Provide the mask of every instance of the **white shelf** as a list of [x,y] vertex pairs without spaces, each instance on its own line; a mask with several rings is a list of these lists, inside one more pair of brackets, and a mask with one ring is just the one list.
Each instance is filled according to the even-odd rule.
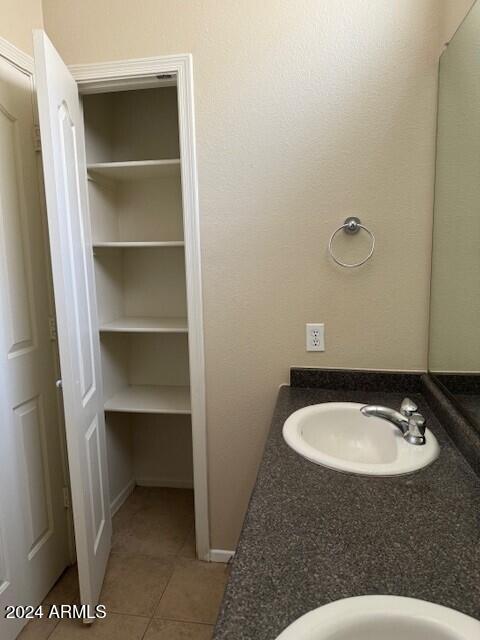
[[94,179],[98,177],[121,181],[128,180],[139,180],[158,177],[166,177],[180,174],[180,159],[132,161],[124,162],[108,162],[88,164],[87,169],[89,177]]
[[121,332],[144,333],[188,333],[187,318],[165,318],[143,317],[124,317],[104,324],[100,328],[100,332]]
[[184,247],[184,241],[114,241],[110,242],[93,242],[93,248],[151,248],[160,247],[158,248]]
[[105,402],[105,411],[116,412],[142,413],[165,414],[191,414],[190,397],[190,389],[186,386],[169,386],[135,385],[126,387]]

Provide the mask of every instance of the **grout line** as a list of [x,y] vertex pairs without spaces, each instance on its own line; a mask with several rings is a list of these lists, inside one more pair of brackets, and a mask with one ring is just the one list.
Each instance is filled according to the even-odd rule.
[[[150,619],[155,617],[154,613],[150,614],[146,613],[144,614],[140,613],[136,613],[125,611],[121,611],[117,609],[107,608],[107,615],[110,614],[121,615],[126,616],[130,616]],[[160,601],[154,605],[155,609],[158,605]],[[164,589],[160,598],[163,597]]]
[[140,640],[145,640],[148,632],[154,621],[165,622],[170,622],[182,624],[191,624],[200,625],[211,628],[213,630],[215,626],[215,623],[193,622],[184,620],[180,620],[171,618],[151,618],[147,626],[145,631]]
[[110,609],[107,609],[107,618],[109,614],[110,614],[133,617],[138,617],[144,619],[152,619],[152,616],[146,614],[142,614],[126,612],[115,611]]
[[157,555],[153,555],[135,551],[111,551],[110,555],[121,556],[133,556],[146,558],[151,560],[168,561],[173,561],[176,559],[176,555],[172,554]]
[[174,573],[175,569],[175,560],[172,567],[172,571],[167,581],[160,597],[158,601],[155,606],[154,611],[152,615],[152,620],[155,616],[155,613],[159,607],[165,593],[170,583]]
[[[60,622],[60,620],[57,620],[56,623],[52,629],[47,635],[45,640],[47,640],[50,638],[57,628]],[[24,629],[26,628],[25,626]],[[26,626],[28,626],[27,624]]]
[[194,624],[212,627],[215,626],[215,622],[205,622],[196,620],[165,617],[153,617],[152,620],[164,621],[180,623],[187,624]]
[[144,640],[151,625],[153,620],[153,618],[150,618],[148,624],[147,624],[144,632],[140,640]]

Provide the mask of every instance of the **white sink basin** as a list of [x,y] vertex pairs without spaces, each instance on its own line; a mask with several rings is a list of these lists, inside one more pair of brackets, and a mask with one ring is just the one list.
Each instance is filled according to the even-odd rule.
[[359,410],[365,404],[351,403],[325,403],[306,407],[295,412],[284,422],[283,435],[288,445],[303,457],[317,464],[344,472],[367,475],[392,476],[410,473],[424,467],[434,461],[439,456],[439,444],[434,436],[428,428],[425,433],[426,441],[425,445],[412,445],[405,441],[400,430],[395,426],[383,418],[364,416]]
[[276,640],[464,640],[478,640],[480,636],[480,622],[454,610],[428,602],[411,598],[392,596],[361,596],[337,601],[311,611],[294,622],[278,636]]

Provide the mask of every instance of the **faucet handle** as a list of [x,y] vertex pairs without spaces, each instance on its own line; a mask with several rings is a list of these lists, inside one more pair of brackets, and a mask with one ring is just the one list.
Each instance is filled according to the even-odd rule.
[[410,417],[418,411],[418,406],[411,400],[407,397],[402,401],[400,411],[402,415],[406,417]]
[[415,412],[410,417],[413,421],[418,429],[418,430],[422,436],[425,434],[426,426],[426,422],[425,418],[421,413]]

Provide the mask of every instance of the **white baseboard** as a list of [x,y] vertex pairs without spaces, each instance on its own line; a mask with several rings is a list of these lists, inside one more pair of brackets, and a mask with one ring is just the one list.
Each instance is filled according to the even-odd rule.
[[149,487],[157,487],[178,488],[182,488],[193,489],[193,482],[191,481],[174,480],[170,478],[146,477],[136,477],[136,483],[138,486]]
[[229,550],[215,549],[211,549],[209,553],[209,558],[210,562],[224,563],[228,563],[232,559],[235,554],[235,551]]
[[135,478],[132,478],[128,483],[113,500],[110,505],[111,511],[111,516],[113,517],[121,507],[128,498],[133,491],[136,485]]

